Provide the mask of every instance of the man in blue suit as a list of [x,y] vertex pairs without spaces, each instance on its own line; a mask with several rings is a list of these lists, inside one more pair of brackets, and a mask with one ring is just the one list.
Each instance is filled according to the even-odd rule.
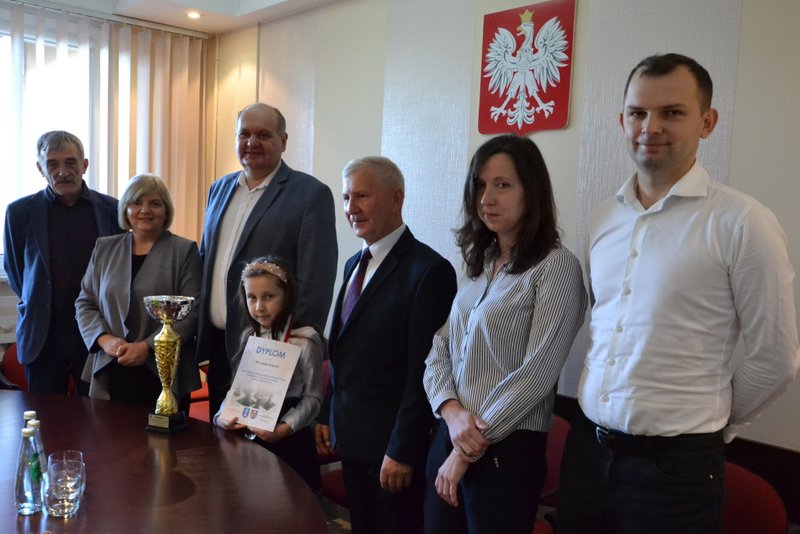
[[422,533],[422,506],[424,490],[425,460],[433,417],[422,384],[424,365],[434,334],[445,321],[456,291],[456,276],[451,264],[429,247],[416,240],[401,218],[404,193],[403,176],[395,164],[383,157],[367,157],[350,162],[343,171],[343,195],[345,215],[355,234],[364,241],[362,250],[346,262],[343,284],[336,302],[329,343],[332,371],[332,396],[319,419],[331,424],[316,427],[318,452],[331,452],[331,446],[340,456],[353,533]]
[[210,361],[208,378],[211,418],[216,413],[232,381],[230,361],[239,345],[242,333],[248,327],[246,310],[238,298],[242,269],[249,260],[270,254],[284,258],[296,276],[298,286],[295,316],[304,323],[312,323],[324,328],[331,303],[338,257],[333,197],[329,188],[314,177],[292,169],[281,160],[287,141],[286,122],[279,110],[261,102],[246,107],[238,114],[236,147],[242,170],[224,176],[212,184],[209,193],[200,251],[204,264],[198,343],[198,361]]
[[19,298],[16,334],[19,361],[25,365],[29,391],[45,393],[67,393],[70,375],[74,381],[78,394],[88,395],[88,384],[80,380],[87,354],[76,323],[74,303],[97,237],[120,233],[117,217],[117,200],[88,188],[82,178],[88,166],[81,141],[73,134],[63,131],[51,131],[42,135],[37,142],[37,167],[49,185],[41,191],[14,201],[7,208],[4,235],[4,266],[10,286]]

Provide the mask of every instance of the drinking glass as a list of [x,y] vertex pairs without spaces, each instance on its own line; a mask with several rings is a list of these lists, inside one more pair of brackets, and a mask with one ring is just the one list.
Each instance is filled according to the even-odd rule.
[[80,463],[82,473],[81,474],[81,485],[79,499],[83,494],[85,489],[86,481],[85,465],[82,451],[76,450],[64,450],[62,451],[58,451],[51,453],[48,457],[48,467],[51,462],[60,461],[72,461]]
[[61,450],[63,451],[52,452],[48,457],[48,461],[61,461],[66,460],[77,461],[83,463],[84,461],[83,455],[82,451],[76,450]]
[[78,510],[85,485],[85,467],[83,463],[75,460],[48,460],[48,475],[45,480],[45,505],[48,515],[56,517],[72,517]]

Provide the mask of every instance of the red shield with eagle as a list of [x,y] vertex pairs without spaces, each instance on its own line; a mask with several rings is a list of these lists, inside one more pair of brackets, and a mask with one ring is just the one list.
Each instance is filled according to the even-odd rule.
[[478,122],[479,132],[485,134],[508,133],[524,134],[533,131],[565,128],[568,121],[575,10],[575,0],[553,0],[486,15],[484,19],[479,117]]

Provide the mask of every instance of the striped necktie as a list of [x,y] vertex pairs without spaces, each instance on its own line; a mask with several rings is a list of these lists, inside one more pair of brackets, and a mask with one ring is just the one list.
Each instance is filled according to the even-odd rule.
[[367,267],[372,255],[368,247],[362,250],[362,251],[356,271],[345,296],[342,306],[341,313],[341,326],[345,325],[361,293]]

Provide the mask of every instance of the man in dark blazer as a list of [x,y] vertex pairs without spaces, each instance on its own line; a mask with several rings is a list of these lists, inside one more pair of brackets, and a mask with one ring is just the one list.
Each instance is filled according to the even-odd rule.
[[337,300],[330,334],[329,347],[332,366],[332,395],[319,419],[331,424],[316,427],[318,452],[330,452],[332,447],[342,458],[343,473],[353,533],[421,533],[425,459],[433,417],[422,384],[424,365],[435,332],[445,321],[456,291],[456,276],[451,264],[429,247],[416,240],[401,218],[404,193],[403,177],[396,165],[386,158],[368,157],[350,162],[343,171],[343,195],[345,215],[355,234],[364,240],[364,248],[346,262],[344,281]]
[[117,222],[117,200],[88,188],[82,178],[88,166],[81,141],[73,134],[63,131],[51,131],[42,135],[37,142],[37,167],[49,185],[43,190],[12,202],[7,208],[4,232],[4,265],[9,285],[19,298],[16,338],[19,361],[25,365],[29,391],[45,393],[67,393],[70,375],[79,394],[88,395],[88,385],[80,379],[87,356],[76,322],[74,304],[97,237],[115,234],[122,232]]
[[211,417],[216,413],[232,381],[230,361],[237,349],[242,333],[248,325],[245,308],[237,296],[243,267],[250,260],[270,254],[284,258],[296,276],[298,287],[295,317],[300,321],[324,328],[331,302],[338,258],[333,197],[329,188],[312,176],[289,168],[280,158],[287,144],[286,122],[279,109],[257,102],[238,113],[236,147],[242,170],[226,175],[212,184],[209,193],[200,251],[204,264],[198,338],[198,361],[209,361],[208,379]]

